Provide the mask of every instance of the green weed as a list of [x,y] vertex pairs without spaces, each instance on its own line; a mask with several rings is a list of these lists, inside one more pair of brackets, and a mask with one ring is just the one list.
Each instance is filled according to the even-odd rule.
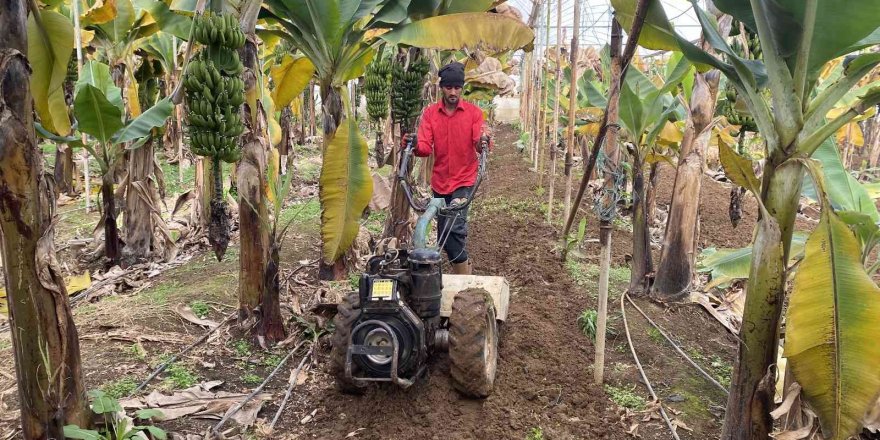
[[[565,263],[565,267],[576,284],[589,289],[594,289],[598,287],[599,277],[599,267],[596,265],[577,261],[574,259],[567,259]],[[630,267],[622,266],[617,267],[611,267],[609,270],[609,284],[612,286],[619,286],[628,283],[631,275]],[[618,293],[616,289],[612,289],[612,293]]]
[[242,381],[246,384],[250,385],[254,385],[259,384],[263,382],[263,378],[253,373],[247,373],[242,376]]
[[534,427],[527,433],[526,440],[544,440],[544,436],[542,428],[538,427]]
[[614,386],[605,384],[605,390],[611,400],[620,407],[628,408],[637,411],[643,410],[646,406],[646,402],[644,398],[635,393],[635,386],[630,388],[622,387],[616,387]]
[[130,377],[125,377],[106,384],[101,388],[103,392],[107,394],[110,398],[118,399],[129,396],[136,388],[139,384],[136,380]]
[[277,355],[278,354],[275,354],[268,356],[263,362],[264,365],[268,367],[274,368],[278,366],[281,362],[283,360],[283,356]]
[[597,325],[597,311],[592,309],[587,309],[582,312],[577,319],[577,322],[583,334],[593,341],[596,339]]
[[168,389],[185,389],[193,386],[199,381],[199,376],[184,365],[176,363],[172,363],[166,368],[165,373],[167,377],[163,383]]
[[297,167],[297,171],[304,182],[314,183],[318,181],[321,171],[321,167],[319,163],[314,161],[304,161]]
[[[595,341],[597,333],[598,314],[596,310],[590,309],[586,309],[581,313],[577,319],[577,323],[581,330],[591,341]],[[609,314],[606,323],[606,335],[616,335],[617,333],[612,327],[612,322],[615,317]]]
[[665,338],[664,337],[658,329],[652,326],[652,327],[648,328],[647,333],[650,338],[655,342],[659,344],[663,344],[665,342]]
[[12,345],[11,340],[0,340],[0,351],[3,351],[12,347]]
[[251,352],[251,344],[247,341],[243,339],[238,339],[234,345],[234,349],[238,357],[246,358],[250,356]]
[[279,221],[279,225],[285,225],[289,222],[300,223],[307,223],[316,221],[320,217],[321,211],[320,202],[316,199],[311,199],[306,201],[295,203],[288,207],[283,209]]
[[146,291],[141,295],[137,296],[153,305],[161,306],[167,304],[169,297],[179,293],[183,286],[179,281],[174,280],[160,284]]
[[135,343],[126,348],[125,351],[134,358],[140,361],[145,361],[146,357],[146,353],[143,347],[139,344]]
[[716,355],[713,354],[710,366],[715,374],[716,378],[720,384],[728,388],[730,388],[732,372],[732,365]]
[[372,211],[367,219],[364,224],[365,228],[373,234],[378,235],[382,233],[384,229],[384,225],[387,217],[387,211]]
[[210,310],[208,305],[204,302],[199,300],[195,300],[190,303],[189,306],[193,313],[198,317],[203,319],[208,316]]

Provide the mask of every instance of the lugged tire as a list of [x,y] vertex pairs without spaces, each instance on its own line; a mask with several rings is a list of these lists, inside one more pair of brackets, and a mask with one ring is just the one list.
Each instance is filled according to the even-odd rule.
[[468,289],[457,294],[454,300],[449,320],[449,343],[450,371],[454,387],[465,396],[483,399],[492,393],[496,374],[498,353],[498,337],[495,311],[491,296],[483,289]]
[[[364,385],[358,385],[352,381],[347,379],[345,375],[345,367],[346,355],[352,330],[361,313],[359,296],[356,291],[346,296],[337,308],[337,313],[334,318],[335,329],[331,338],[332,347],[330,356],[331,366],[331,374],[335,377],[337,387],[341,392],[349,394],[363,394],[365,390]],[[352,375],[356,375],[360,372],[357,364],[352,363]]]

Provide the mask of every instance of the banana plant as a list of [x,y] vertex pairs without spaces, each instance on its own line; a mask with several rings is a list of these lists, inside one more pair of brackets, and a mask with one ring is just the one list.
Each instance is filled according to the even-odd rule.
[[627,143],[627,149],[631,157],[631,167],[633,187],[633,260],[631,274],[630,289],[641,292],[645,287],[646,275],[654,270],[650,250],[650,235],[648,229],[648,217],[644,176],[645,162],[648,156],[657,157],[659,152],[655,145],[663,130],[672,122],[683,119],[684,114],[679,101],[674,98],[672,93],[687,75],[693,72],[691,64],[686,59],[682,58],[671,64],[660,88],[636,67],[627,70],[627,75],[621,89],[619,118],[623,129],[621,136]]
[[82,143],[78,132],[72,136],[64,137],[56,136],[38,127],[40,134],[50,139],[86,149],[97,160],[102,177],[101,191],[103,202],[103,215],[100,224],[104,224],[105,246],[105,254],[114,266],[121,262],[121,249],[117,224],[113,175],[112,170],[125,151],[136,149],[148,142],[153,133],[153,129],[163,125],[173,110],[173,105],[169,98],[163,99],[134,119],[125,120],[121,90],[113,84],[109,65],[94,61],[90,61],[84,65],[80,78],[76,84],[73,110],[79,132],[90,135],[96,143]]
[[[750,111],[764,141],[766,163],[760,183],[748,167],[735,167],[735,161],[722,162],[726,172],[757,197],[761,214],[754,240],[741,340],[721,440],[767,438],[772,427],[768,413],[774,394],[762,391],[760,384],[777,357],[777,335],[786,291],[787,267],[798,203],[806,170],[810,168],[814,183],[822,180],[822,173],[810,158],[831,135],[880,101],[880,86],[875,84],[861,90],[846,110],[829,120],[826,116],[880,61],[880,53],[858,54],[847,62],[841,76],[819,89],[819,73],[833,59],[880,43],[880,3],[873,0],[850,0],[845,7],[832,0],[781,0],[774,2],[718,0],[713,4],[758,34],[764,61],[741,59],[720,34],[713,18],[691,0],[706,41],[719,55],[709,54],[674,32],[659,1],[649,4],[646,27],[639,41],[645,48],[678,50],[701,68],[716,67],[736,89]],[[863,336],[880,332],[880,321],[861,313],[874,313],[876,289],[859,260],[853,232],[845,226],[827,198],[824,185],[815,184],[822,206],[822,220],[807,242],[805,259],[801,264],[811,270],[800,270],[791,291],[784,352],[809,404],[817,411],[824,437],[843,440],[858,431],[862,417],[880,392],[877,345]],[[635,1],[612,0],[619,18],[625,23],[633,20]]]
[[358,222],[370,199],[372,184],[367,163],[367,148],[353,115],[345,110],[351,107],[344,104],[344,88],[347,82],[362,75],[381,44],[402,45],[447,50],[482,46],[493,51],[502,51],[529,46],[534,37],[533,32],[518,20],[484,12],[494,5],[492,0],[452,0],[441,2],[430,0],[269,0],[264,3],[261,17],[269,24],[282,26],[284,36],[313,64],[323,104],[324,160],[320,182],[320,197],[322,208],[323,269],[322,278],[344,278],[347,274],[342,258],[358,234]]

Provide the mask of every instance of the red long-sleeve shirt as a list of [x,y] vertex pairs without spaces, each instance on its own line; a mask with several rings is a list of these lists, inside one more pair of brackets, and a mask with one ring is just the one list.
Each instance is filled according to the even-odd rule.
[[478,165],[476,146],[483,131],[484,121],[482,110],[478,106],[459,99],[459,104],[451,114],[447,113],[442,100],[427,107],[423,112],[418,130],[417,143],[415,150],[415,156],[425,157],[434,152],[435,158],[431,182],[433,190],[441,194],[451,194],[458,188],[475,184]]

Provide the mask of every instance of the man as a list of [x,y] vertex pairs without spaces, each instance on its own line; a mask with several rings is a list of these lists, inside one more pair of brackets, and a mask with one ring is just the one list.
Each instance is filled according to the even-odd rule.
[[[460,203],[467,197],[476,180],[478,168],[478,156],[485,144],[490,149],[490,140],[481,109],[477,106],[462,100],[461,95],[465,77],[463,63],[453,62],[441,68],[439,72],[442,100],[425,108],[418,129],[415,155],[422,157],[435,155],[431,181],[434,197],[443,198],[449,205],[455,200]],[[467,207],[447,217],[437,216],[438,240],[447,254],[454,274],[472,274],[472,264],[466,251],[467,229]]]

